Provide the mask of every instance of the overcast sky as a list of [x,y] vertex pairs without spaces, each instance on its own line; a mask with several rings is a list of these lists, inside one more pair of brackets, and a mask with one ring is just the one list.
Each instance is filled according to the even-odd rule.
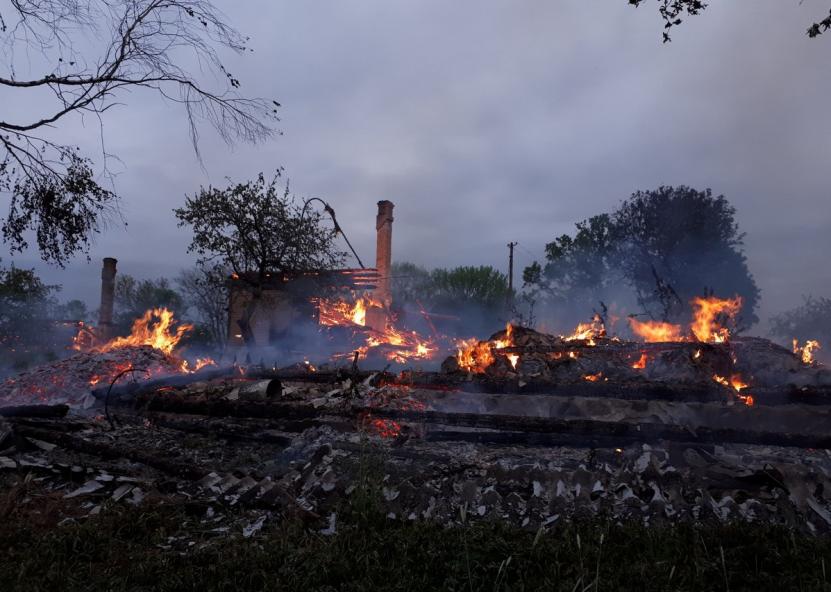
[[[674,31],[672,44],[661,45],[661,24],[654,1],[634,10],[625,0],[404,0],[224,1],[217,2],[235,26],[250,37],[254,52],[227,60],[246,93],[280,100],[283,135],[265,145],[228,148],[206,129],[202,135],[203,170],[191,149],[182,111],[140,91],[119,97],[124,105],[106,114],[106,149],[123,159],[116,182],[128,228],[113,227],[97,239],[89,264],[81,258],[62,271],[38,264],[34,253],[3,260],[38,267],[48,281],[65,285],[63,298],[81,297],[97,307],[101,257],[116,256],[120,272],[142,277],[171,276],[190,264],[188,230],[177,228],[171,210],[202,185],[248,179],[283,165],[298,196],[320,196],[330,202],[364,261],[374,261],[374,203],[383,198],[395,202],[394,257],[431,267],[470,264],[507,267],[507,242],[518,241],[518,269],[542,255],[543,245],[584,218],[613,208],[633,191],[678,183],[725,194],[737,209],[751,267],[762,290],[761,318],[799,303],[803,294],[831,296],[827,259],[831,247],[829,191],[831,180],[831,34],[809,41],[803,31],[829,10],[826,0],[713,0],[709,8]],[[63,129],[94,158],[101,154],[98,126],[89,120],[69,122]],[[27,104],[9,102],[3,108],[26,114]]]

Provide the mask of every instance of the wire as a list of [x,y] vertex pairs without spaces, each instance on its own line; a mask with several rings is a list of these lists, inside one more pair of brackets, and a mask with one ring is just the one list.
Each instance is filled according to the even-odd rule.
[[338,223],[334,209],[326,202],[322,199],[317,197],[313,197],[305,200],[303,208],[301,212],[301,223],[306,212],[307,206],[313,201],[319,201],[324,207],[324,211],[329,214],[333,222],[335,232],[340,234],[343,238],[362,269],[366,269],[365,266],[343,230]]

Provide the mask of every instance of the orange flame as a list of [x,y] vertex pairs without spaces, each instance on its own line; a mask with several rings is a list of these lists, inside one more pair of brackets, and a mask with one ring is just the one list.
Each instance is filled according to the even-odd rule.
[[146,311],[142,317],[134,321],[130,335],[125,337],[118,337],[96,349],[100,351],[109,351],[117,348],[129,346],[150,346],[170,355],[185,334],[194,327],[189,324],[181,324],[173,330],[174,320],[173,313],[165,308],[157,308]]
[[734,374],[729,378],[714,374],[712,378],[714,381],[724,386],[731,388],[736,392],[736,396],[748,406],[754,406],[755,401],[752,395],[748,394],[742,394],[741,391],[749,386],[749,383],[746,383],[739,374]]
[[691,301],[694,319],[691,325],[691,331],[699,341],[721,343],[727,341],[729,337],[729,330],[719,322],[725,317],[729,321],[733,321],[740,310],[743,302],[739,295],[731,299],[723,299],[712,297],[696,297]]
[[629,321],[630,327],[634,334],[641,338],[646,342],[660,342],[683,341],[686,339],[683,335],[681,326],[669,323],[657,321],[640,321],[630,316]]
[[804,364],[809,365],[814,362],[814,349],[821,349],[821,344],[816,340],[807,340],[805,344],[800,347],[798,339],[794,338],[793,341],[793,352],[799,356]]
[[366,312],[369,307],[381,307],[380,303],[366,296],[361,296],[353,304],[342,299],[335,300],[323,298],[313,299],[318,309],[318,316],[319,324],[326,326],[346,326],[353,325],[366,326]]
[[634,369],[643,369],[646,367],[648,360],[647,354],[644,352],[642,352],[640,357],[637,361],[633,363],[631,367]]
[[183,360],[180,366],[180,371],[187,373],[194,373],[207,366],[212,366],[217,364],[212,358],[197,358],[192,368],[187,360]]
[[[513,327],[509,322],[506,327],[506,333],[504,338],[487,341],[479,341],[475,338],[457,341],[457,359],[459,366],[469,372],[478,373],[483,373],[487,367],[494,363],[495,358],[492,350],[498,350],[513,346]],[[519,358],[517,355],[515,361],[511,359],[513,356],[509,354],[508,358],[514,369]]]
[[584,375],[584,380],[591,382],[595,382],[599,381],[602,377],[602,372],[597,372],[599,373],[593,374]]
[[586,341],[586,345],[594,347],[596,338],[602,338],[606,336],[606,330],[602,319],[599,314],[595,314],[590,323],[579,323],[571,335],[564,337],[564,341],[572,341],[581,340]]

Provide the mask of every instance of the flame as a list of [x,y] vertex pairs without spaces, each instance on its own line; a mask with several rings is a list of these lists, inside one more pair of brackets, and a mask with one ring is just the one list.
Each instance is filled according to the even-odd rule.
[[517,364],[519,360],[519,355],[517,354],[508,354],[507,357],[513,369],[516,369]]
[[405,363],[411,359],[430,359],[437,353],[438,349],[430,340],[421,338],[417,332],[397,329],[389,323],[383,330],[370,329],[366,325],[368,308],[383,308],[381,303],[363,294],[352,303],[342,299],[337,300],[322,298],[316,298],[311,301],[317,306],[319,325],[327,327],[340,326],[353,327],[366,337],[364,343],[348,354],[336,354],[336,357],[352,356],[356,350],[359,358],[365,358],[370,349],[385,345],[394,346],[382,354],[387,360],[399,363]]
[[642,352],[640,357],[637,361],[633,363],[631,367],[634,369],[643,369],[646,367],[648,360],[647,354],[644,352]]
[[212,358],[197,358],[192,368],[187,360],[183,360],[180,366],[180,371],[187,373],[194,373],[198,371],[207,366],[212,366],[217,364]]
[[712,378],[714,381],[726,387],[732,388],[736,392],[736,396],[748,406],[754,406],[755,401],[752,395],[748,394],[742,394],[741,391],[749,386],[751,386],[738,374],[733,374],[729,379],[720,375],[714,374]]
[[108,352],[123,347],[149,346],[171,355],[176,347],[184,336],[193,329],[193,325],[185,323],[176,325],[173,312],[165,308],[154,308],[146,311],[141,318],[135,320],[132,326],[130,335],[123,337],[117,337],[108,342],[101,344],[95,344],[95,338],[94,327],[82,326],[73,340],[73,349],[81,351]]
[[[507,348],[513,346],[513,327],[509,322],[506,326],[504,338],[487,341],[479,341],[475,338],[457,341],[457,359],[459,366],[469,372],[478,373],[483,373],[487,367],[494,363],[495,359],[493,351]],[[515,369],[519,357],[508,353],[508,359]],[[512,356],[516,358],[516,361],[512,360]]]
[[640,321],[630,316],[629,321],[630,327],[634,334],[641,338],[646,342],[661,342],[684,341],[685,337],[683,336],[681,326],[669,323],[657,321]]
[[606,336],[606,330],[602,319],[599,314],[595,314],[590,323],[579,323],[571,335],[562,338],[566,341],[572,341],[579,340],[586,341],[586,345],[591,346],[596,345],[595,338],[602,338]]
[[584,380],[591,382],[595,382],[599,381],[602,377],[602,372],[597,372],[599,373],[593,374],[584,375]]
[[329,326],[346,326],[353,325],[366,326],[366,315],[368,307],[381,307],[381,303],[371,299],[367,296],[361,296],[352,303],[342,299],[332,300],[334,299],[319,298],[313,299],[318,311],[318,320],[320,325]]
[[720,320],[725,318],[729,321],[733,321],[740,310],[743,302],[741,297],[737,295],[731,299],[722,299],[715,297],[696,297],[691,301],[694,319],[690,327],[692,332],[699,341],[721,343],[727,341],[729,337],[729,329],[721,325]]
[[794,338],[793,341],[793,353],[799,355],[804,364],[809,365],[814,362],[814,349],[821,349],[821,345],[819,341],[815,340],[807,340],[804,345],[800,347],[798,339]]

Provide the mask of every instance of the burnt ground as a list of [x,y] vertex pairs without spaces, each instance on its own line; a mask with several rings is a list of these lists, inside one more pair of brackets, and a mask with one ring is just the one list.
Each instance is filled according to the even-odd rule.
[[[100,405],[84,415],[50,418],[9,418],[0,428],[0,548],[9,549],[0,560],[1,589],[414,589],[719,589],[825,589],[829,554],[831,454],[825,449],[754,442],[759,433],[745,430],[729,441],[707,441],[696,422],[717,423],[730,415],[746,425],[754,412],[762,426],[778,413],[789,417],[790,430],[820,435],[825,406],[747,407],[724,403],[636,402],[626,408],[605,398],[458,393],[340,381],[328,384],[284,381],[278,397],[240,388],[252,381],[221,380],[159,391],[133,400],[114,401],[107,420]],[[665,440],[637,436],[662,423],[689,431],[669,431]],[[572,425],[539,423],[550,415],[567,419]]]

